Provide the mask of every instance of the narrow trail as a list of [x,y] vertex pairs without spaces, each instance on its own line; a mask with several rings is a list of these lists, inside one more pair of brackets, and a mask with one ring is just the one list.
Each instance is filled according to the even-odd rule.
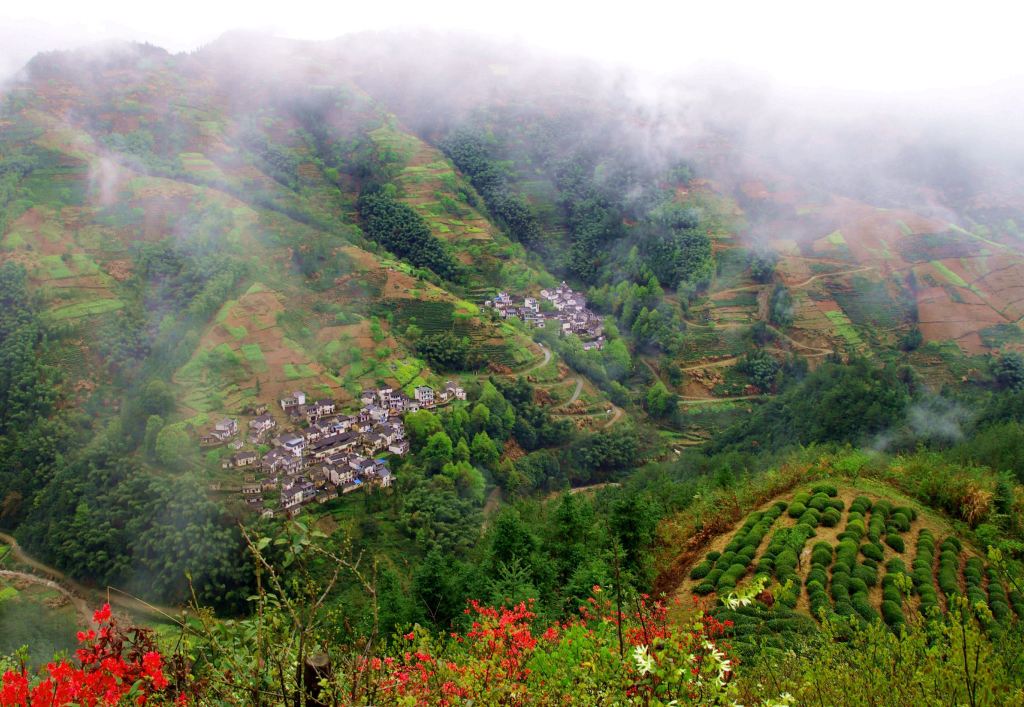
[[732,356],[727,358],[691,366],[683,367],[679,369],[685,372],[710,368],[726,367],[732,365],[739,360],[739,356]]
[[623,409],[613,404],[612,405],[613,413],[611,418],[603,425],[603,429],[607,429],[611,427],[619,421],[623,416],[625,414]]
[[154,618],[171,619],[181,614],[186,609],[178,607],[163,606],[146,602],[114,587],[108,587],[104,590],[89,588],[72,579],[62,572],[37,560],[26,553],[14,537],[6,533],[0,532],[0,540],[11,548],[9,555],[20,563],[33,569],[38,574],[16,573],[46,581],[50,581],[67,594],[77,596],[84,606],[88,606],[89,602],[107,601],[112,605]]
[[533,364],[527,368],[516,373],[515,375],[525,375],[545,366],[552,360],[552,352],[546,347],[538,342],[537,345],[541,350],[543,355],[543,361]]
[[572,395],[569,400],[559,406],[561,409],[576,402],[582,393],[584,382],[582,377],[576,377],[576,386]]
[[876,270],[875,266],[861,266],[856,268],[840,271],[825,273],[820,273],[811,277],[800,283],[789,286],[792,289],[801,289],[813,282],[821,278],[834,277],[858,273],[870,270]]
[[759,395],[732,396],[728,397],[710,398],[683,398],[678,400],[679,404],[684,405],[693,405],[716,404],[738,401],[761,399],[767,397],[759,394]]
[[751,284],[753,285],[740,286],[717,291],[708,295],[708,299],[712,300],[719,296],[739,292],[759,289],[767,286],[763,284]]

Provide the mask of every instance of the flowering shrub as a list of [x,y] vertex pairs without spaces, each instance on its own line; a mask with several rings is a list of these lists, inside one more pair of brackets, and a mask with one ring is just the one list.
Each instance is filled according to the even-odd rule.
[[45,707],[64,705],[78,705],[82,706],[128,704],[144,705],[154,697],[164,701],[168,685],[162,656],[156,649],[149,631],[144,629],[120,630],[111,614],[109,604],[94,612],[94,620],[100,629],[77,633],[82,647],[76,651],[77,663],[65,659],[47,664],[40,676],[32,676],[23,665],[20,670],[9,670],[3,675],[0,690],[0,707],[24,706]]
[[465,703],[523,705],[568,704],[731,704],[735,693],[731,682],[736,662],[723,638],[732,622],[721,622],[699,611],[691,625],[680,627],[669,620],[667,606],[646,596],[636,597],[629,612],[619,612],[611,599],[603,598],[600,586],[594,588],[594,595],[580,608],[577,619],[546,626],[536,625],[531,601],[496,609],[472,600],[465,612],[473,620],[469,629],[439,641],[419,628],[401,637],[407,647],[395,655],[367,658],[357,668],[366,691],[354,690],[349,695],[352,704],[452,705]]
[[[553,624],[540,623],[529,600],[510,607],[491,607],[472,600],[466,608],[467,628],[438,636],[418,626],[375,653],[349,649],[335,654],[337,670],[323,676],[318,685],[300,684],[296,690],[276,694],[269,682],[259,692],[263,704],[281,704],[303,692],[323,703],[339,705],[603,705],[734,704],[738,695],[733,679],[736,663],[725,637],[731,625],[695,609],[692,622],[680,624],[669,618],[668,607],[643,595],[631,599],[627,613],[598,586],[573,619]],[[248,704],[253,691],[239,690],[233,675],[213,662],[185,662],[183,655],[173,657],[168,666],[147,629],[119,629],[106,605],[94,614],[99,628],[80,633],[76,661],[51,662],[35,677],[24,668],[3,674],[0,707],[186,704]],[[174,687],[164,672],[172,669]],[[228,644],[218,641],[218,651],[223,652]]]

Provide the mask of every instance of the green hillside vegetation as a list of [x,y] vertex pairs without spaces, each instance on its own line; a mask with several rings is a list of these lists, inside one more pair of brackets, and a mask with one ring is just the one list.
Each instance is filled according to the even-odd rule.
[[[301,669],[314,652],[331,658],[322,704],[1018,704],[1024,701],[1024,369],[1014,293],[1020,270],[1012,208],[964,219],[964,226],[800,185],[781,171],[769,181],[731,165],[733,146],[656,137],[626,97],[579,90],[574,80],[536,76],[551,93],[526,94],[503,61],[481,61],[455,100],[430,79],[436,67],[412,67],[400,87],[382,79],[411,56],[383,36],[318,44],[230,36],[190,54],[173,55],[148,45],[39,55],[0,97],[0,525],[38,565],[3,547],[5,568],[60,578],[88,597],[110,586],[125,624],[153,622],[153,613],[117,593],[193,610],[186,620],[160,606],[160,647],[175,686],[196,704],[302,704],[312,687]],[[452,379],[467,398],[403,415],[408,454],[386,453],[394,483],[323,498],[289,519],[274,489],[253,505],[241,493],[262,474],[226,463],[237,448],[267,454],[276,434],[308,426],[288,420],[277,401],[300,390],[353,414],[364,389],[442,387]],[[564,281],[587,300],[583,335],[562,333],[569,315],[540,294]],[[551,319],[534,326],[487,303],[499,292],[536,299]],[[234,449],[200,438],[222,417],[237,418],[243,433]],[[274,433],[247,441],[247,423],[262,403],[278,423]],[[377,66],[358,54],[359,42],[372,42]]]

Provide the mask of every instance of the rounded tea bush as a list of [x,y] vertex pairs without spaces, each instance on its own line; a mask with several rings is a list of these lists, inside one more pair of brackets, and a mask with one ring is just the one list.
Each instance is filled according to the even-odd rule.
[[828,542],[818,542],[812,547],[811,563],[827,566],[831,564],[833,556],[833,548]]
[[827,495],[818,493],[812,496],[812,498],[806,503],[807,507],[821,511],[827,507],[830,499]]
[[813,486],[811,490],[813,494],[823,494],[830,497],[834,497],[838,495],[838,491],[835,486],[827,483],[820,483]]
[[856,594],[851,596],[850,603],[859,616],[866,622],[871,623],[878,621],[880,617],[878,613],[871,604],[866,594]]
[[704,579],[711,571],[714,565],[710,562],[706,560],[692,568],[689,575],[692,580]]
[[883,600],[886,601],[891,601],[897,604],[901,604],[903,597],[901,593],[893,583],[883,588],[882,592]]
[[881,613],[886,624],[891,628],[895,630],[901,627],[905,624],[905,618],[900,604],[892,601],[883,601],[881,605]]
[[905,551],[905,544],[903,539],[899,534],[892,533],[885,536],[885,543],[894,550],[901,553]]
[[910,530],[910,518],[901,512],[895,512],[888,517],[887,521],[890,527],[894,527],[901,532],[906,532]]
[[850,511],[864,515],[872,509],[872,503],[870,499],[864,496],[857,496],[850,506]]
[[822,515],[820,521],[821,525],[828,527],[834,527],[838,525],[841,520],[841,513],[833,508],[828,508]]
[[870,557],[874,562],[881,563],[886,556],[881,545],[877,545],[872,543],[865,543],[860,546],[860,553],[866,557]]
[[706,557],[709,561],[713,562],[717,561],[720,557],[721,553],[717,551],[713,551],[708,553]]
[[807,508],[804,504],[797,501],[795,501],[789,505],[787,513],[790,517],[794,518],[798,518],[804,514],[807,510]]
[[793,503],[798,503],[802,505],[806,505],[811,498],[812,494],[805,492],[801,492],[794,495],[793,499]]
[[863,582],[868,587],[872,587],[876,585],[878,581],[878,574],[876,569],[863,564],[859,564],[854,568],[853,577]]

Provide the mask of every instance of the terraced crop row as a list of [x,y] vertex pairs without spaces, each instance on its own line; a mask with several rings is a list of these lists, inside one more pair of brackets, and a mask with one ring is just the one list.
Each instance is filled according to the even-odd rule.
[[[971,607],[987,606],[991,616],[989,631],[1000,631],[1017,617],[1024,617],[1024,596],[1013,587],[1005,587],[998,571],[978,557],[964,558],[964,549],[958,539],[950,535],[938,546],[933,532],[923,527],[917,534],[916,550],[909,570],[905,536],[918,518],[915,509],[860,495],[851,502],[844,527],[835,544],[820,540],[809,550],[809,566],[805,558],[805,545],[819,534],[818,528],[833,528],[842,521],[844,505],[835,488],[823,483],[805,492],[796,493],[789,504],[779,501],[764,511],[750,514],[721,553],[711,553],[689,573],[698,584],[693,591],[704,596],[715,592],[723,597],[750,573],[775,579],[781,586],[804,588],[813,617],[847,617],[864,624],[881,620],[896,632],[906,624],[910,597],[918,596],[920,612],[928,617],[942,610],[936,584],[945,596],[947,606],[954,597],[963,596]],[[776,606],[785,612],[794,609],[800,592],[775,592]],[[872,596],[872,588],[881,587],[881,602]],[[757,557],[757,549],[771,533],[764,551]],[[772,528],[785,512],[783,527]]]
[[763,512],[752,513],[741,527],[734,535],[722,553],[709,553],[703,562],[693,568],[690,574],[691,579],[700,579],[704,580],[694,589],[696,593],[704,595],[715,592],[728,592],[735,588],[737,583],[744,577],[756,554],[759,546],[771,527],[786,508],[786,503],[779,502]]

